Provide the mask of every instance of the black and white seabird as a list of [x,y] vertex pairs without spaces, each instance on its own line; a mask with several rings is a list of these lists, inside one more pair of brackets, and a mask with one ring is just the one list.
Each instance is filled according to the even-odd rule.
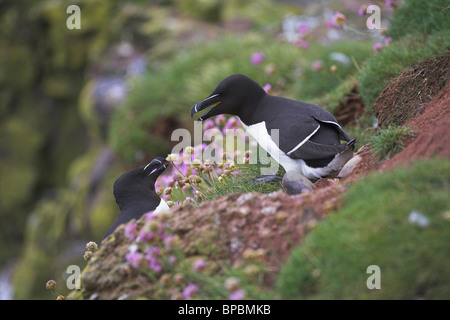
[[[287,172],[292,171],[298,172],[310,180],[314,181],[322,177],[336,177],[344,165],[352,157],[355,141],[341,127],[331,113],[316,105],[267,94],[259,84],[242,74],[235,74],[224,79],[206,99],[195,104],[191,110],[191,116],[211,106],[213,107],[197,120],[201,121],[220,114],[227,114],[237,116],[246,130]],[[278,144],[274,141],[270,135],[274,129],[278,129]],[[341,140],[348,142],[341,145]]]
[[124,224],[133,219],[138,219],[144,214],[151,211],[157,213],[169,209],[168,204],[155,193],[155,182],[162,172],[168,167],[169,163],[163,157],[157,157],[145,166],[133,169],[121,175],[114,183],[114,195],[119,208],[121,212],[119,216],[105,234],[104,239],[114,231],[119,225]]

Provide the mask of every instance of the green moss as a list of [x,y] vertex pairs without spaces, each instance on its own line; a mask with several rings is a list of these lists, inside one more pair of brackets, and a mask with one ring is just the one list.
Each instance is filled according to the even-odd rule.
[[[282,269],[278,279],[278,288],[284,298],[366,299],[448,299],[450,295],[450,281],[449,262],[450,224],[448,220],[450,181],[450,161],[445,159],[416,161],[412,167],[399,168],[392,172],[373,174],[354,185],[348,190],[344,207],[320,224],[308,235],[303,244],[295,249]],[[381,270],[381,290],[370,290],[365,286],[369,275],[366,271],[369,265],[378,265]],[[429,226],[420,227],[407,221],[412,210],[418,211],[429,219]]]

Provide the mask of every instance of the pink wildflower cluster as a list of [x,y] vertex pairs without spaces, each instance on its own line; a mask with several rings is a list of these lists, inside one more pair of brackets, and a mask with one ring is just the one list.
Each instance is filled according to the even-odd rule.
[[[254,65],[259,65],[266,60],[266,55],[262,52],[256,52],[252,54],[250,58],[250,62]],[[275,70],[275,67],[273,63],[269,63],[264,69],[265,74],[268,75],[272,74]],[[267,93],[271,90],[271,86],[268,82],[263,88]],[[236,117],[232,117],[228,119],[228,121],[235,122],[235,121],[239,122]],[[210,120],[211,122],[205,127],[210,128],[212,125],[212,120]],[[226,125],[223,129],[227,129]],[[209,119],[205,121],[205,122],[209,120]]]
[[[240,174],[234,160],[238,157],[242,157],[241,150],[237,150],[232,154],[227,154],[221,145],[218,145],[215,140],[208,145],[204,143],[193,147],[186,147],[183,152],[176,154],[170,154],[166,159],[172,163],[172,168],[168,175],[161,175],[155,185],[156,192],[171,205],[185,203],[197,203],[207,191],[203,186],[205,180],[216,180],[221,181],[233,175]],[[212,119],[206,119],[203,123],[203,132],[219,133],[225,136],[227,131],[241,129],[242,133],[242,138],[248,143],[248,137],[242,129],[239,119],[236,117],[229,117],[228,119],[223,115],[219,115]],[[214,150],[222,162],[215,163],[208,159],[198,160],[203,158],[202,155],[206,148],[210,150]]]
[[128,252],[126,255],[126,260],[130,265],[131,267],[135,269],[139,268],[143,257],[141,253],[137,251],[131,251],[133,252]]
[[152,246],[147,249],[145,259],[147,260],[149,264],[149,268],[155,272],[158,272],[162,270],[162,268],[160,260],[159,260],[162,253],[161,253],[160,249],[156,246]]
[[[132,268],[136,269],[142,267],[147,267],[157,273],[163,270],[164,266],[164,262],[171,264],[176,263],[176,258],[172,250],[175,243],[175,236],[169,233],[166,223],[159,221],[162,219],[157,219],[153,212],[146,213],[145,222],[142,226],[133,221],[126,225],[124,229],[125,236],[131,240],[135,241],[130,247],[128,252],[125,257],[126,260]],[[139,245],[144,246],[144,249],[139,249]]]
[[193,268],[195,272],[198,272],[204,269],[205,269],[206,265],[206,263],[204,259],[198,259],[193,262]]
[[183,293],[182,291],[183,296],[186,300],[190,300],[194,294],[198,291],[198,287],[195,284],[191,283],[185,288],[184,287]]
[[341,13],[337,11],[336,11],[334,15],[330,18],[332,19],[330,20],[325,21],[325,25],[327,28],[331,28],[342,29],[346,22],[346,16]]
[[383,46],[388,46],[392,42],[392,38],[390,37],[388,37],[384,39],[384,45],[383,42],[377,42],[373,44],[372,50],[376,52],[381,50],[385,47]]
[[230,294],[228,298],[230,300],[242,300],[245,296],[245,291],[242,289],[240,289],[240,281],[238,278],[234,277],[230,277],[226,279],[224,283],[224,287],[230,291]]
[[265,59],[265,54],[262,52],[256,52],[252,54],[250,58],[250,62],[255,65],[258,65],[262,63]]
[[397,2],[399,1],[395,0],[385,0],[385,6],[391,8],[395,8],[397,6]]
[[294,44],[299,47],[303,49],[308,49],[310,46],[310,42],[306,39],[310,33],[310,28],[308,24],[304,22],[303,22],[301,23],[300,23],[297,29],[298,37]]

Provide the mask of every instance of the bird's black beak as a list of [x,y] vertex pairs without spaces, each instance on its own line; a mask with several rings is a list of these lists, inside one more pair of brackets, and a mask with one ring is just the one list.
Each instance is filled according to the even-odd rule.
[[193,118],[194,114],[195,114],[207,108],[212,106],[212,108],[196,120],[201,121],[205,120],[213,115],[211,113],[215,106],[219,104],[222,100],[221,99],[220,94],[211,94],[210,96],[203,100],[195,104],[191,109],[191,118]]
[[169,162],[165,160],[165,159],[161,157],[158,157],[154,159],[149,163],[143,169],[144,174],[148,175],[152,175],[152,176],[156,174],[156,178],[157,177],[169,166]]

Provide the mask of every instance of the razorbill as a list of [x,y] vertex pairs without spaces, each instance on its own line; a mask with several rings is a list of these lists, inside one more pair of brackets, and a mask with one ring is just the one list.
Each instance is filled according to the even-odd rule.
[[144,214],[151,211],[157,213],[169,208],[166,202],[157,195],[155,191],[155,182],[162,172],[168,167],[169,163],[163,157],[157,157],[145,166],[133,169],[121,175],[114,183],[114,195],[118,206],[121,211],[119,216],[108,230],[103,238],[104,239],[109,235],[120,225],[128,222],[133,219],[138,219]]
[[[237,116],[246,130],[279,164],[283,166],[286,172],[295,171],[300,173],[307,178],[314,181],[322,177],[335,177],[350,158],[352,158],[355,141],[343,130],[331,113],[316,105],[267,94],[259,84],[242,74],[235,74],[224,79],[206,99],[195,104],[191,109],[191,116],[211,106],[210,110],[196,120],[201,121],[220,114],[227,114]],[[274,129],[278,129],[278,135],[274,134]],[[347,142],[341,145],[341,140]],[[277,138],[274,142],[272,136]]]

